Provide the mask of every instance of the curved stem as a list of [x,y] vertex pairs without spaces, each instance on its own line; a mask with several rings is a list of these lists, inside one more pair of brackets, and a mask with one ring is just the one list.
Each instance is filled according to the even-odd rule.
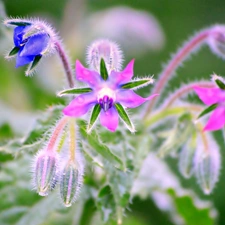
[[56,41],[55,44],[56,49],[58,53],[64,68],[66,75],[68,83],[70,88],[74,87],[73,71],[71,66],[70,63],[69,57],[67,55],[62,45],[59,41]]
[[186,106],[170,108],[163,110],[161,110],[145,120],[145,126],[148,127],[152,125],[169,116],[173,116],[181,114],[191,110],[194,111],[201,111],[202,109],[202,107],[197,105],[188,105]]
[[68,117],[63,116],[61,120],[60,119],[56,126],[52,134],[50,140],[49,138],[49,142],[47,146],[47,151],[54,151],[54,147],[56,142],[58,138],[58,137],[64,128],[68,120]]
[[[191,40],[184,44],[184,46],[179,50],[161,73],[159,82],[157,83],[152,92],[155,93],[159,93],[168,81],[169,80],[171,76],[183,61],[192,53],[204,43],[211,33],[211,28],[204,30],[199,33],[192,38],[191,39]],[[151,101],[147,107],[144,117],[147,117],[148,113],[152,110],[157,99],[156,98]]]
[[215,86],[212,82],[204,81],[200,82],[193,82],[186,85],[177,90],[176,92],[172,94],[166,102],[164,107],[163,108],[165,107],[166,108],[170,107],[174,102],[175,100],[179,98],[183,95],[187,94],[188,92],[193,91],[193,86],[201,86],[208,87],[210,88]]

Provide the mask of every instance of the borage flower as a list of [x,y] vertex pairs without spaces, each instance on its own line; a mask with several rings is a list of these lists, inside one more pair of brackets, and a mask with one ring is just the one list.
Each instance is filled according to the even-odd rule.
[[136,94],[133,90],[153,83],[152,77],[148,77],[141,79],[130,80],[133,76],[133,70],[134,60],[131,61],[123,71],[117,72],[113,69],[109,75],[106,68],[105,61],[101,58],[100,67],[100,75],[98,72],[85,68],[77,59],[76,64],[76,76],[77,80],[87,83],[90,87],[82,88],[76,88],[62,91],[58,94],[61,96],[67,94],[80,94],[62,111],[65,115],[73,117],[79,117],[87,113],[89,109],[93,108],[87,129],[87,133],[91,131],[100,114],[100,121],[102,126],[113,132],[116,130],[119,122],[119,116],[131,132],[135,132],[135,128],[128,115],[125,108],[136,108],[148,100],[154,98],[157,94],[144,98]]
[[36,20],[14,19],[9,19],[4,21],[4,24],[8,26],[16,26],[14,29],[14,33],[13,37],[14,43],[14,47],[6,57],[9,58],[17,54],[16,63],[16,68],[27,64],[30,64],[27,74],[31,72],[40,60],[42,56],[52,52],[54,49],[53,39],[55,38],[55,34],[51,27],[42,21]]
[[204,131],[211,131],[218,130],[224,127],[225,123],[225,85],[222,80],[219,76],[213,75],[213,79],[219,87],[211,88],[207,88],[196,86],[193,87],[198,96],[204,104],[208,105],[209,107],[203,111],[199,116],[204,115],[209,112],[213,110],[214,110],[209,119],[205,127],[204,126]]

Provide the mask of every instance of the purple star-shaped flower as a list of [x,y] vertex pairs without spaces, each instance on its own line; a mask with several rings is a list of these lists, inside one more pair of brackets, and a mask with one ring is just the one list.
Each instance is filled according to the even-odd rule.
[[219,88],[207,88],[196,86],[193,87],[193,88],[203,103],[209,106],[214,104],[218,104],[216,108],[211,115],[205,127],[204,126],[204,131],[211,131],[218,130],[224,127],[225,123],[225,90],[223,90]]
[[90,88],[85,88],[90,91],[87,93],[81,94],[74,99],[63,111],[65,115],[73,117],[79,117],[83,115],[88,112],[92,108],[97,110],[93,110],[92,115],[99,111],[101,125],[105,127],[109,130],[113,132],[116,130],[119,122],[119,116],[125,123],[129,129],[133,132],[135,131],[133,125],[130,121],[128,115],[125,110],[125,108],[135,108],[141,105],[146,101],[151,99],[157,95],[157,94],[144,98],[136,94],[133,89],[148,85],[150,83],[152,83],[152,78],[148,78],[136,80],[130,80],[133,76],[133,70],[134,60],[131,61],[123,71],[117,72],[113,70],[111,72],[104,80],[101,73],[87,69],[77,60],[76,63],[76,77],[78,81],[84,82],[88,84]]

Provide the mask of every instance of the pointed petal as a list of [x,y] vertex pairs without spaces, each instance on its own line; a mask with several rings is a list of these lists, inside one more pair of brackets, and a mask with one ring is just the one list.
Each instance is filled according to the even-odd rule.
[[101,125],[105,127],[112,132],[115,132],[118,126],[119,120],[118,113],[114,106],[112,107],[105,112],[106,111],[102,110],[101,109],[100,118]]
[[82,94],[77,97],[65,108],[64,107],[63,113],[68,116],[77,117],[79,117],[85,114],[96,102],[96,97],[92,93],[90,94]]
[[37,34],[39,35],[35,35],[29,38],[23,49],[21,53],[21,56],[28,56],[33,55],[35,56],[40,54],[47,48],[49,41],[49,36],[46,34]]
[[27,27],[24,26],[19,26],[15,28],[14,31],[14,36],[13,40],[14,38],[14,43],[16,47],[20,47],[20,45],[22,41],[22,37],[24,33],[24,29]]
[[101,79],[100,74],[96,73],[98,72],[92,71],[86,68],[81,64],[79,60],[77,60],[76,63],[76,76],[77,80],[81,81],[82,82],[88,83],[91,87],[97,87],[98,85],[101,81]]
[[193,89],[194,89],[198,96],[204,104],[209,105],[211,105],[217,103],[221,100],[222,94],[220,93],[222,93],[221,89],[217,88],[207,88],[196,86],[194,86]]
[[116,102],[117,102],[126,107],[131,108],[135,108],[139,106],[144,103],[144,102],[153,98],[159,94],[156,94],[152,95],[147,98],[144,98],[136,94],[134,91],[130,90],[122,90],[118,92],[116,98]]
[[20,54],[22,50],[22,49],[18,52],[16,60],[16,68],[17,68],[24,65],[28,64],[33,61],[35,56],[21,56]]
[[112,71],[109,78],[111,82],[115,85],[118,85],[126,83],[130,81],[133,76],[133,69],[134,63],[134,59],[129,62],[129,63],[123,71],[119,72]]
[[225,108],[220,106],[218,107],[217,107],[211,115],[205,127],[204,126],[204,131],[211,131],[218,130],[224,127],[225,123]]

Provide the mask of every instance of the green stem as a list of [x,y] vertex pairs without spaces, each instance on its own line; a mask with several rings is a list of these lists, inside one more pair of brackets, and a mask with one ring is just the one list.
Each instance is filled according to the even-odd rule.
[[169,116],[173,116],[181,114],[191,110],[194,111],[199,111],[201,107],[197,106],[193,105],[195,106],[186,106],[170,108],[160,111],[152,115],[144,120],[145,127],[149,127],[154,124],[165,118]]

